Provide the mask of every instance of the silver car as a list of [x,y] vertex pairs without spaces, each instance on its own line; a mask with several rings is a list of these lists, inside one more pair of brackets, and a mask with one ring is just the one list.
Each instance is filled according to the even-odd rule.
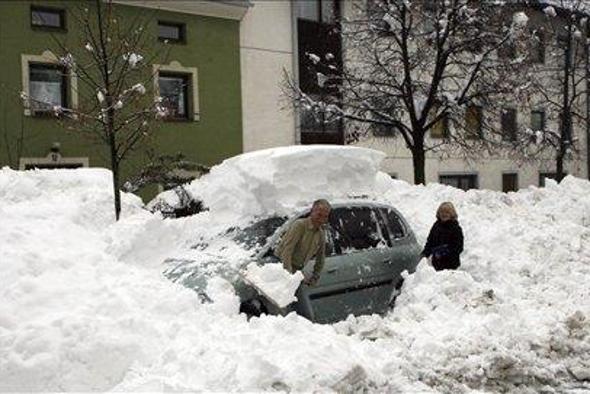
[[[302,284],[297,293],[298,301],[283,309],[279,309],[276,305],[243,281],[237,272],[231,272],[207,269],[208,273],[215,272],[232,281],[241,300],[240,311],[250,315],[258,315],[262,313],[285,314],[293,311],[315,322],[326,323],[342,320],[350,314],[359,315],[385,312],[391,307],[403,281],[402,272],[406,270],[413,273],[418,263],[421,250],[409,225],[396,209],[388,205],[364,201],[355,201],[348,203],[333,204],[326,230],[327,239],[325,264],[319,281],[313,286]],[[309,215],[309,209],[289,218],[283,217],[271,217],[256,221],[245,229],[233,229],[225,234],[250,251],[253,258],[261,264],[280,263],[273,253],[280,239],[294,220]],[[164,272],[170,279],[181,282],[199,292],[204,288],[204,275],[200,275],[195,265],[189,262],[171,259],[166,262],[169,268]]]

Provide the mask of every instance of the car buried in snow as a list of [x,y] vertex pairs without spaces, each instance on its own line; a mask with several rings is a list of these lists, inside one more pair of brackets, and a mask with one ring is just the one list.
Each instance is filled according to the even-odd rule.
[[[394,208],[388,205],[367,201],[353,201],[353,202],[333,204],[326,230],[326,258],[320,279],[313,287],[302,283],[297,295],[298,300],[282,310],[244,281],[238,273],[239,268],[230,269],[219,259],[203,264],[187,259],[169,259],[165,261],[166,266],[165,275],[172,280],[194,289],[206,300],[206,281],[213,276],[220,276],[232,282],[241,302],[240,311],[249,315],[272,314],[284,314],[294,311],[314,322],[329,323],[345,319],[349,314],[360,315],[386,312],[392,305],[403,283],[402,273],[406,271],[413,272],[418,264],[420,249],[413,232],[403,216]],[[275,216],[255,221],[245,228],[230,229],[223,236],[230,238],[246,250],[253,260],[260,264],[281,264],[274,252],[280,239],[293,221],[309,215],[309,209],[289,217]],[[195,246],[206,253],[208,244],[200,244]]]

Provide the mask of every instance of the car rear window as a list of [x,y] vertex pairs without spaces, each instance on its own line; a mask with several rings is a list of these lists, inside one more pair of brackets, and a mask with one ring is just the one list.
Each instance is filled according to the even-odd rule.
[[330,225],[332,230],[335,253],[340,254],[356,250],[361,250],[376,247],[386,247],[388,243],[380,225],[376,211],[368,207],[347,207],[345,208],[337,208],[333,210],[330,216]]

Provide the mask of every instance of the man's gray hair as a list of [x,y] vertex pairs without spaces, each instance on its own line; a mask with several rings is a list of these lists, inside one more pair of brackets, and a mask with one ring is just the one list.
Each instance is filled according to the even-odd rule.
[[331,206],[329,202],[325,199],[317,199],[319,200],[315,200],[312,205],[312,209],[316,207],[320,206],[324,207],[328,209],[331,209]]

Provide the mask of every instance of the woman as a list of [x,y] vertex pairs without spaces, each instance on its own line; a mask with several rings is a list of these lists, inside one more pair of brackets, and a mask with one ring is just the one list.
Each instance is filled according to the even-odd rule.
[[460,254],[463,250],[463,235],[462,230],[458,222],[458,216],[452,203],[448,202],[444,202],[439,207],[436,214],[437,220],[432,227],[428,236],[426,244],[421,254],[424,258],[432,256],[432,264],[436,271],[446,269],[457,269],[460,265]]

